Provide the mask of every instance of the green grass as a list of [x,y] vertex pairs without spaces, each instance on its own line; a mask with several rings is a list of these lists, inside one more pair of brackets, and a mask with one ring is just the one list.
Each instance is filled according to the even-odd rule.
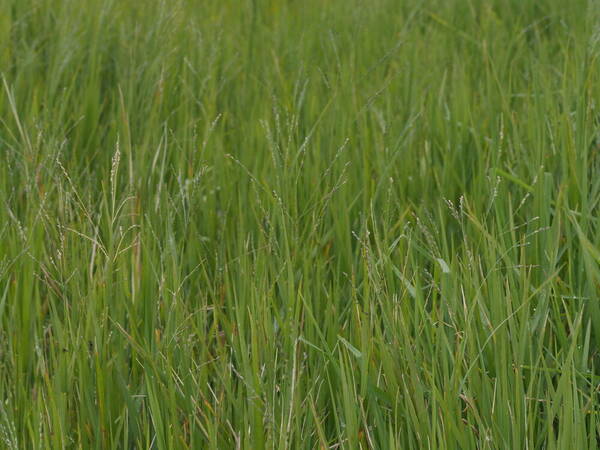
[[0,447],[10,449],[216,449],[241,448],[587,449],[600,446],[600,138],[600,10],[593,0],[303,0],[147,0],[0,0]]

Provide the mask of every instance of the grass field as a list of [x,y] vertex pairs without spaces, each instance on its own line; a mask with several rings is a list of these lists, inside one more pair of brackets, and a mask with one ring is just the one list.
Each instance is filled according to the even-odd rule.
[[218,0],[0,0],[0,448],[13,449],[360,449],[583,449],[600,447],[600,4],[594,0]]

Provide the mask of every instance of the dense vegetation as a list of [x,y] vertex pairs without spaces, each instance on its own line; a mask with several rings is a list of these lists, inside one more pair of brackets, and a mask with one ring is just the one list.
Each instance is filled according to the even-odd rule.
[[595,140],[600,121],[600,6],[593,0],[287,0],[84,0],[0,0],[0,446],[11,449],[108,448],[248,448],[584,449],[599,446],[600,314],[599,142]]

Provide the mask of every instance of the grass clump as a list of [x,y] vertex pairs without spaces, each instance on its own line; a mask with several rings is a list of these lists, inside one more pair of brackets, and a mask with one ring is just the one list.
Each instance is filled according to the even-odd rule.
[[320,448],[598,448],[600,314],[600,255],[598,151],[600,20],[594,1],[405,1],[150,1],[0,0],[0,8],[0,400],[0,438],[4,448]]

